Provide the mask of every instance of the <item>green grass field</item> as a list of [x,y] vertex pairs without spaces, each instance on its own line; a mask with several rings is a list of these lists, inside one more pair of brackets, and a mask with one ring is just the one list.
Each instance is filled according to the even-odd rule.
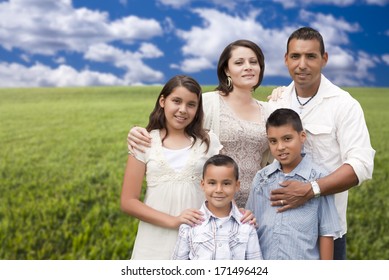
[[[103,87],[99,88],[68,88],[0,89],[0,259],[129,259],[138,221],[120,212],[119,201],[123,173],[127,159],[126,136],[129,129],[135,124],[146,125],[160,87]],[[376,151],[374,179],[350,190],[348,213],[348,259],[389,259],[389,216],[388,159],[389,111],[389,88],[349,88],[350,93],[362,104],[371,136],[372,144]],[[273,88],[263,87],[255,93],[257,98],[264,100]],[[204,87],[205,92],[214,87]]]

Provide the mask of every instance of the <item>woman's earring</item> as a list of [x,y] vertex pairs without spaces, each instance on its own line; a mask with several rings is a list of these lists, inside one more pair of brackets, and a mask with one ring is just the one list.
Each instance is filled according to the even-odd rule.
[[232,87],[232,80],[230,76],[227,76],[227,86],[230,90]]

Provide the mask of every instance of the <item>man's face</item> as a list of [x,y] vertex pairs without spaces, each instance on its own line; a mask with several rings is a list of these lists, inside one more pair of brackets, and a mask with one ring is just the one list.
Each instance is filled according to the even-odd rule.
[[309,97],[313,95],[317,92],[320,83],[321,71],[326,64],[328,59],[328,54],[326,53],[322,56],[320,52],[320,45],[319,41],[314,39],[308,40],[292,39],[289,43],[288,53],[285,56],[285,63],[294,82],[299,95],[302,97]]

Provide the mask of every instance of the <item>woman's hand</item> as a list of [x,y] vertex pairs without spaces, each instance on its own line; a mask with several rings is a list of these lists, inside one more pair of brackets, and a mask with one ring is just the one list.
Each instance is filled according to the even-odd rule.
[[273,90],[271,94],[272,95],[267,96],[268,101],[277,101],[278,99],[282,99],[282,95],[286,88],[285,86],[280,86],[282,87],[278,87],[274,89]]
[[151,139],[150,135],[146,129],[144,128],[135,126],[129,131],[127,139],[127,142],[129,154],[133,153],[134,149],[136,149],[142,152],[145,152],[144,147],[150,147],[151,143]]

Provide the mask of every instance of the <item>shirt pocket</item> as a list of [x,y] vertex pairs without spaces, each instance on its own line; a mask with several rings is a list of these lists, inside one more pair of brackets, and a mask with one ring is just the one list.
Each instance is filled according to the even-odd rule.
[[294,229],[300,232],[304,233],[308,233],[313,236],[317,235],[318,221],[318,211],[317,207],[318,203],[317,198],[311,199],[301,206],[297,208],[288,210],[289,211],[284,212],[286,221],[289,226]]
[[229,242],[229,246],[232,254],[232,259],[235,260],[244,260],[245,258],[247,246],[249,239],[249,234],[250,233],[245,230],[241,230],[236,236],[232,236]]
[[212,255],[213,256],[215,252],[215,245],[214,238],[211,233],[207,232],[202,232],[204,233],[198,233],[193,236],[192,240],[192,244],[193,248],[190,251],[189,259],[195,259],[193,260],[200,259],[213,259]]
[[337,146],[336,143],[335,135],[333,127],[329,125],[317,124],[312,124],[308,123],[303,126],[308,135],[307,142],[304,146],[305,152],[306,152],[312,155],[316,162],[320,162],[328,158],[328,152],[333,150]]

